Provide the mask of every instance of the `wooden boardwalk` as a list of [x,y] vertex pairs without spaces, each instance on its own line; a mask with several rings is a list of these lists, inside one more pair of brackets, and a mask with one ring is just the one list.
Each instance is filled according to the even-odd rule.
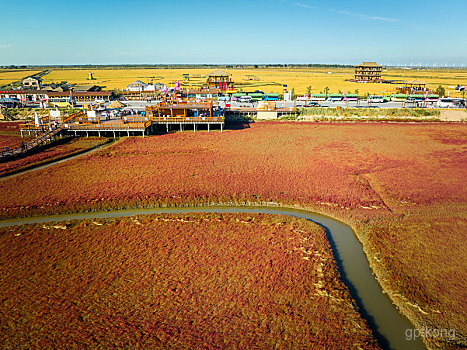
[[48,142],[50,142],[54,139],[60,134],[62,129],[59,127],[49,129],[45,128],[38,131],[36,129],[36,137],[28,142],[24,142],[6,147],[0,151],[0,160],[3,160],[12,157],[18,156],[24,154],[31,151]]
[[110,135],[114,137],[123,135],[128,136],[139,132],[143,137],[149,133],[154,131],[158,125],[165,126],[168,133],[173,126],[178,126],[181,132],[188,125],[193,125],[193,131],[197,131],[198,126],[205,126],[210,133],[212,125],[219,127],[222,133],[226,119],[218,110],[214,111],[212,102],[204,103],[190,102],[163,103],[158,109],[148,108],[146,116],[138,115],[127,115],[120,119],[102,120],[98,118],[89,119],[84,111],[72,115],[65,118],[59,123],[49,121],[40,125],[32,123],[26,123],[21,126],[21,136],[27,133],[36,137],[32,140],[0,149],[0,160],[26,153],[33,150],[42,144],[49,142],[60,135],[79,136],[88,136],[93,135],[101,137]]
[[180,127],[180,131],[183,131],[184,126],[189,125],[193,125],[193,130],[196,131],[197,127],[202,125],[207,127],[209,133],[211,126],[220,126],[221,131],[222,133],[225,122],[223,111],[217,108],[214,108],[212,101],[204,102],[200,102],[192,100],[171,100],[169,101],[164,101],[154,106],[146,107],[146,115],[154,125],[165,125],[168,133],[170,126],[177,125]]

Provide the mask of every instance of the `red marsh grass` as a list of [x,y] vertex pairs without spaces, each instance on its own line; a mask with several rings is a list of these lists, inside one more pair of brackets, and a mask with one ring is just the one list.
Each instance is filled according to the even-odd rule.
[[353,226],[367,254],[370,264],[389,296],[419,329],[428,324],[434,328],[456,328],[458,343],[443,346],[466,346],[465,301],[466,280],[463,274],[467,265],[467,256],[464,243],[467,238],[465,226],[467,189],[464,182],[467,171],[467,124],[332,124],[263,122],[251,124],[246,129],[224,132],[184,132],[146,138],[131,138],[99,152],[53,167],[0,182],[1,217],[11,217],[135,206],[180,205],[227,202],[271,202],[304,207],[336,217]]
[[103,348],[202,349],[239,348],[377,349],[377,345],[368,327],[359,314],[356,305],[340,279],[326,235],[322,228],[308,221],[276,215],[252,214],[198,214],[170,215],[166,214],[113,219],[88,220],[0,229],[0,287],[2,298],[0,306],[0,343],[6,348]]
[[[106,143],[109,140],[104,138],[90,137],[92,138],[87,138],[65,139],[61,140],[56,144],[47,145],[43,146],[41,150],[37,150],[23,157],[16,158],[12,158],[0,163],[0,175],[6,175],[42,165],[48,163],[70,156],[80,153]],[[4,136],[0,136],[0,141],[4,139]]]
[[23,122],[0,122],[0,149],[3,150],[3,148],[19,144],[23,141],[31,139],[31,137],[21,138],[20,130],[20,126]]

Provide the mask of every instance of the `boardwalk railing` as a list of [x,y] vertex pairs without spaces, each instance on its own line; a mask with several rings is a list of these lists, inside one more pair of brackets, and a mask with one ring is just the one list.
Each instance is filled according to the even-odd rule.
[[172,100],[170,101],[163,101],[153,106],[150,106],[146,107],[146,110],[150,110],[154,111],[160,109],[209,109],[213,107],[213,105],[211,101],[207,102],[185,101],[187,100],[183,101]]
[[55,136],[62,131],[61,127],[54,128],[50,127],[50,129],[40,130],[43,131],[32,140],[25,143],[24,142],[7,147],[0,151],[0,159],[5,159],[6,157],[18,155],[25,153],[33,149],[50,140]]
[[83,111],[76,113],[69,116],[63,119],[62,122],[63,124],[70,123],[76,121],[77,118],[84,117],[85,115],[84,111]]
[[149,120],[145,122],[117,123],[113,123],[95,124],[71,124],[64,128],[66,130],[91,130],[95,131],[104,130],[140,130],[145,129],[150,126],[151,122]]
[[31,123],[22,124],[20,127],[22,131],[33,131],[37,133],[35,138],[27,142],[24,142],[5,147],[0,151],[0,159],[4,159],[7,157],[22,154],[27,152],[33,149],[50,140],[62,131],[64,127],[64,124],[72,122],[76,120],[76,118],[84,116],[86,114],[82,111],[66,117],[62,120],[62,123],[56,124],[51,123],[37,126],[35,124]]
[[122,120],[124,124],[131,123],[146,123],[148,120],[149,122],[149,117],[145,117],[140,115],[133,116],[131,115],[127,115],[122,118]]
[[164,117],[160,116],[160,117],[155,116],[150,119],[154,122],[165,123],[210,123],[214,122],[217,123],[221,122],[222,123],[224,122],[224,118],[223,116],[215,117],[199,117],[201,116],[195,117],[170,117],[172,116]]

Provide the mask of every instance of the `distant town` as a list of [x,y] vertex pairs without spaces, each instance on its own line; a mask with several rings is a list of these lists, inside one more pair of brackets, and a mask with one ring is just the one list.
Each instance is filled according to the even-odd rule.
[[[208,99],[214,101],[220,101],[243,102],[242,106],[235,107],[262,108],[259,101],[275,101],[294,102],[294,104],[287,103],[281,107],[336,107],[325,103],[330,102],[336,103],[345,102],[345,107],[352,106],[352,102],[359,104],[363,102],[376,106],[396,108],[400,107],[439,108],[460,108],[465,107],[465,101],[459,98],[446,98],[442,89],[435,90],[428,88],[426,82],[419,80],[410,81],[385,79],[382,73],[382,66],[374,62],[363,62],[355,67],[354,79],[348,80],[358,83],[372,83],[391,84],[395,86],[395,92],[381,95],[360,96],[356,93],[332,93],[327,91],[317,94],[308,94],[299,96],[291,95],[290,87],[284,86],[284,93],[267,93],[257,90],[247,92],[236,88],[235,82],[230,78],[231,74],[226,71],[217,69],[206,76],[205,84],[197,88],[185,88],[180,85],[180,81],[190,81],[190,74],[184,74],[180,79],[169,86],[159,82],[138,80],[118,90],[104,91],[104,87],[92,84],[94,79],[92,71],[89,72],[89,84],[83,85],[70,84],[66,82],[44,84],[41,78],[51,71],[46,69],[35,75],[24,78],[20,84],[11,84],[0,91],[0,106],[11,108],[72,108],[76,107],[99,108],[117,99],[123,101],[135,100],[146,101],[154,101],[158,99]],[[462,92],[466,87],[458,85],[457,89]],[[252,67],[274,67],[276,65],[261,66],[256,65]],[[382,104],[388,102],[399,102],[399,104]],[[23,67],[9,66],[10,69]],[[243,66],[235,66],[235,68],[246,68]],[[228,104],[224,107],[234,107]]]

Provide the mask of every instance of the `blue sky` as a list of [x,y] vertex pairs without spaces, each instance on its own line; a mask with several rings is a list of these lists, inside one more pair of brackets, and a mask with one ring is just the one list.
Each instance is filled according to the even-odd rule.
[[385,64],[457,65],[467,67],[467,0],[434,1],[430,0],[353,1],[333,0],[322,1],[306,0],[246,0],[224,1],[119,0],[109,1],[87,0],[0,0],[2,31],[0,38],[0,65],[19,64],[108,64],[225,63],[333,63],[354,64],[364,60],[373,60]]

